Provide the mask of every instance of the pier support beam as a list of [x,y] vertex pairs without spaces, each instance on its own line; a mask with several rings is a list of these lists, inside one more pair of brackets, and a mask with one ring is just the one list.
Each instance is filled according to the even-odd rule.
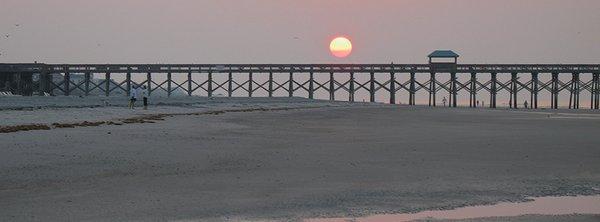
[[600,109],[600,75],[599,73],[595,73],[596,79],[595,96],[596,94],[595,109]]
[[436,84],[437,86],[436,79],[436,74],[434,73],[430,73],[430,78],[429,97],[429,106],[431,106],[435,107],[436,105],[436,95],[437,89]]
[[129,97],[131,94],[131,74],[132,73],[128,72],[126,74],[126,97]]
[[186,92],[187,90],[187,95],[190,96],[192,95],[192,74],[193,73],[189,72],[187,74],[187,87]]
[[491,73],[491,80],[490,104],[490,108],[496,108],[496,103],[497,85],[497,73]]
[[575,73],[573,74],[575,79],[574,94],[575,99],[574,103],[575,109],[579,109],[580,107],[580,73]]
[[170,72],[168,73],[167,74],[167,96],[170,97],[172,92],[172,73]]
[[596,94],[595,109],[600,109],[600,73],[595,73],[596,79],[595,96]]
[[208,96],[209,97],[213,97],[214,91],[213,82],[214,84],[213,77],[213,73],[212,71],[208,73],[208,87],[207,85],[208,93],[207,92]]
[[456,73],[451,73],[451,87],[450,97],[451,101],[450,103],[452,107],[457,107],[457,90],[458,92],[456,85],[457,87],[457,84]]
[[396,104],[395,97],[396,93],[395,80],[395,74],[394,72],[390,72],[390,89],[389,87],[390,96],[389,101],[390,99],[390,104]]
[[572,79],[570,84],[570,88],[569,93],[570,91],[569,104],[569,109],[579,109],[579,96],[580,92],[579,87],[579,73],[572,73]]
[[84,82],[85,80],[84,85],[85,96],[89,96],[90,92],[90,84],[91,74],[90,72],[86,72],[84,77],[84,79],[85,77]]
[[334,101],[335,99],[336,84],[335,83],[334,73],[332,72],[330,72],[329,89],[330,96],[329,94],[330,101]]
[[249,75],[248,86],[248,97],[252,97],[254,89],[253,88],[254,83],[253,78],[253,74],[254,73],[250,72],[247,74]]
[[409,96],[409,105],[415,105],[416,101],[415,103],[415,74],[416,73],[412,72],[410,74],[410,79]]
[[[14,76],[16,85],[15,94],[19,95],[23,95],[23,74],[21,73],[15,73]],[[67,80],[67,75],[65,72],[65,77],[64,75],[65,80]],[[68,91],[65,91],[65,95],[68,95]],[[66,83],[66,81],[64,82]],[[66,87],[65,88],[66,90]]]
[[551,108],[554,109],[558,109],[558,73],[552,73],[551,88]]
[[590,108],[593,109],[599,109],[600,107],[600,73],[593,73],[592,76],[592,80],[591,95],[592,99]]
[[268,87],[268,97],[273,97],[273,72],[271,71],[270,73],[269,71]]
[[309,88],[308,92],[309,96],[309,99],[314,99],[314,73],[311,71],[309,74]]
[[374,72],[371,72],[370,75],[370,85],[369,90],[370,98],[370,102],[375,102],[375,81]]
[[355,84],[354,86],[355,81],[354,76],[354,72],[350,72],[349,89],[349,100],[350,102],[354,102],[355,100]]
[[293,97],[294,93],[294,81],[293,72],[290,72],[289,75],[288,89],[289,97]]
[[596,97],[595,93],[596,89],[596,74],[593,73],[592,75],[592,79],[590,89],[590,109],[595,109],[595,105]]
[[49,79],[49,75],[46,69],[45,69],[38,75],[40,75],[39,80],[38,91],[38,95],[43,97],[48,90],[48,85],[50,80]]
[[[65,67],[64,80],[64,94],[65,96],[69,96],[70,94],[70,74],[67,67],[66,69]],[[21,87],[20,81],[21,79],[21,75],[19,72],[18,77],[19,82],[18,87],[19,92]]]
[[472,108],[476,108],[478,104],[477,103],[477,96],[476,98],[477,90],[477,80],[476,73],[471,73],[470,88],[470,107]]
[[515,73],[511,73],[511,108],[518,109],[518,92],[517,75],[519,74]]
[[109,97],[110,93],[111,74],[112,73],[109,72],[105,73],[105,96],[108,97]]
[[575,99],[575,109],[579,109],[580,107],[580,73],[574,73],[575,83],[575,95],[574,93]]
[[152,79],[151,74],[149,71],[147,74],[147,80],[146,85],[147,83],[147,89],[148,95],[149,97],[152,93]]
[[534,73],[531,73],[532,78],[531,87],[532,87],[531,94],[531,107],[534,109],[538,109],[538,91],[539,93],[538,85],[539,81],[538,77],[538,73]]
[[232,97],[233,91],[233,76],[231,70],[228,74],[228,87],[227,89],[228,97]]

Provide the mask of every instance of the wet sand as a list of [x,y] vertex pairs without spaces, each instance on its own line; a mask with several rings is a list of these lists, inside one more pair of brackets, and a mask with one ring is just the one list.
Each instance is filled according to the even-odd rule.
[[561,216],[541,215],[524,215],[526,216],[510,217],[506,217],[484,218],[477,219],[457,220],[446,221],[448,222],[595,222],[600,221],[600,215],[565,215]]
[[[297,220],[316,217],[351,217],[382,213],[402,213],[522,200],[527,196],[586,195],[600,194],[600,115],[592,112],[564,114],[499,110],[485,110],[390,106],[353,106],[349,107],[326,107],[317,109],[238,113],[204,116],[176,116],[151,124],[134,124],[0,134],[0,220],[5,221],[173,221]],[[570,216],[581,221],[598,221],[595,216]],[[514,221],[528,221],[513,217]]]
[[308,219],[303,222],[345,222],[349,221],[360,222],[408,222],[424,220],[474,220],[478,219],[483,220],[487,219],[508,218],[515,218],[525,215],[551,215],[557,218],[576,215],[592,215],[596,214],[600,215],[600,194],[593,196],[567,196],[527,198],[531,200],[524,202],[504,202],[492,205],[476,206],[470,206],[447,210],[443,210],[423,211],[415,213],[370,215],[365,217],[355,218],[318,218]]

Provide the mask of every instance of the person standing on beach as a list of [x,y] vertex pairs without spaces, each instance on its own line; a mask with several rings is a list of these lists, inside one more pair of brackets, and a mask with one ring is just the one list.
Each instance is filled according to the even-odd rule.
[[143,104],[144,110],[147,110],[148,106],[148,91],[146,87],[147,86],[142,86],[141,93],[143,100]]
[[135,107],[135,103],[137,99],[137,93],[138,95],[137,90],[138,90],[136,86],[133,86],[130,91],[130,95],[129,106],[130,109],[134,109]]
[[524,105],[525,109],[528,109],[528,102],[529,101],[525,100]]
[[446,107],[447,100],[445,96],[442,101],[443,102],[443,106]]

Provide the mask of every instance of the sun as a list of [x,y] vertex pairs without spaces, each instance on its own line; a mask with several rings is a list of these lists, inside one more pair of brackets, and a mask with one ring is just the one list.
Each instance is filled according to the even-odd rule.
[[350,55],[353,49],[351,41],[348,38],[344,37],[338,37],[334,39],[333,39],[330,44],[330,52],[336,57],[340,58],[344,58]]

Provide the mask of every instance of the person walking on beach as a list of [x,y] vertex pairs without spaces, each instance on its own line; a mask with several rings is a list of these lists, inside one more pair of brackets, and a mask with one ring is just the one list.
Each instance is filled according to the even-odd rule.
[[135,107],[135,103],[137,99],[138,92],[136,91],[138,90],[136,86],[133,86],[130,91],[129,109],[134,109]]
[[148,106],[148,91],[146,87],[147,86],[142,86],[141,93],[143,100],[143,104],[144,110],[147,110]]
[[528,101],[526,100],[525,99],[524,104],[525,109],[528,109]]
[[479,107],[480,102],[481,101],[477,100],[476,105],[476,107]]
[[446,107],[447,100],[446,97],[443,97],[442,103],[443,101],[443,106]]

